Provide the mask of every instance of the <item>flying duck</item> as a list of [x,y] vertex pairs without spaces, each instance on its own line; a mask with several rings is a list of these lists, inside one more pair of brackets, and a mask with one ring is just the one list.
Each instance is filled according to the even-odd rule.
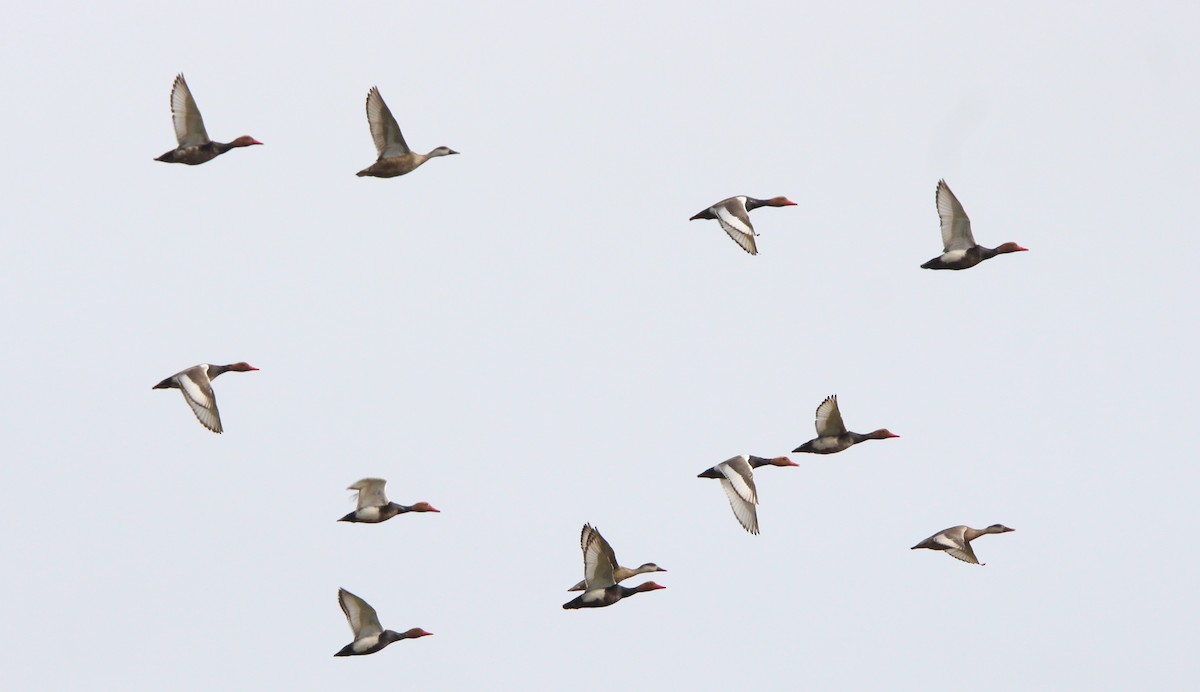
[[715,219],[730,237],[749,254],[756,255],[757,251],[754,238],[757,234],[754,230],[748,215],[748,211],[764,206],[779,207],[797,205],[783,196],[762,200],[746,196],[736,196],[721,201],[692,216],[689,220],[708,219]]
[[176,148],[165,153],[155,159],[162,162],[198,165],[206,162],[234,148],[263,144],[247,134],[228,143],[214,142],[208,136],[201,115],[182,74],[176,77],[171,93],[171,111],[178,144]]
[[378,478],[363,478],[347,488],[357,491],[357,503],[356,510],[339,519],[340,522],[366,523],[380,523],[400,514],[411,512],[440,512],[426,502],[419,502],[411,506],[402,505],[389,501],[385,494],[384,488],[386,480]]
[[836,395],[830,395],[817,407],[815,425],[818,436],[794,449],[794,453],[805,453],[828,454],[839,452],[866,440],[893,438],[900,437],[886,429],[879,429],[866,434],[847,431],[841,416]]
[[731,458],[699,474],[698,477],[719,479],[727,495],[734,514],[744,529],[752,534],[758,535],[759,529],[755,506],[759,504],[752,469],[767,465],[778,466],[799,466],[786,457],[766,458],[754,456],[739,455]]
[[939,180],[936,192],[936,204],[939,216],[944,249],[943,254],[921,265],[922,268],[940,270],[960,270],[970,268],[997,255],[1028,250],[1014,242],[1005,243],[995,248],[987,248],[977,244],[974,240],[969,219],[965,211],[944,180]]
[[356,176],[366,176],[388,178],[404,175],[414,170],[431,158],[460,153],[442,145],[425,154],[413,153],[406,143],[397,122],[384,101],[377,87],[372,87],[367,95],[366,104],[367,117],[371,133],[378,152],[377,161],[369,167],[358,172]]
[[924,540],[910,549],[927,549],[944,551],[951,556],[959,560],[973,564],[987,564],[979,562],[970,544],[973,540],[982,535],[1015,531],[1001,524],[994,524],[983,529],[976,529],[963,525],[948,528]]
[[336,653],[334,657],[365,655],[376,653],[395,641],[433,635],[420,628],[413,628],[401,633],[383,629],[374,608],[360,598],[343,588],[339,588],[338,600],[353,633],[354,640]]
[[169,377],[154,385],[153,389],[180,389],[186,401],[201,424],[213,432],[222,434],[223,430],[211,382],[217,377],[226,372],[243,372],[259,370],[243,361],[235,364],[222,365],[200,364],[184,370]]

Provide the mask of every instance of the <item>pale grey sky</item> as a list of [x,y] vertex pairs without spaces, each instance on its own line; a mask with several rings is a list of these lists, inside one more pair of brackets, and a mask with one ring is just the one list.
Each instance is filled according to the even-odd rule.
[[[546,4],[370,3],[352,11],[281,3],[137,4],[114,7],[53,4],[14,6],[0,30],[5,143],[3,281],[5,452],[0,477],[7,560],[0,663],[8,689],[50,690],[609,689],[1185,689],[1195,678],[1198,561],[1187,536],[1195,508],[1196,236],[1189,228],[1199,175],[1198,9],[1182,3],[1045,7],[1043,3],[768,4],[610,3],[593,11]],[[903,437],[759,472],[761,536],[739,528],[717,483],[694,476],[735,453],[781,455],[812,436],[812,410],[835,392],[851,430],[887,427]],[[584,521],[597,525],[625,563],[660,562],[666,588],[599,611],[561,611],[582,571],[577,535]],[[940,248],[933,188],[946,178],[986,246],[1014,240],[1031,249],[960,273],[919,270]],[[173,145],[168,89],[184,71],[212,136],[222,142],[247,133],[266,143],[193,168],[152,161]],[[393,181],[354,177],[375,158],[362,100],[377,84],[415,150],[447,145],[461,152]],[[194,363],[244,360],[262,369],[217,380],[225,435],[205,432],[175,392],[150,391],[158,380]],[[332,658],[351,636],[335,598],[340,586],[368,600],[388,627],[435,632],[365,658]],[[687,222],[701,208],[729,195],[790,196],[799,206],[754,211],[760,256],[747,256],[711,222]],[[352,505],[345,487],[362,476],[384,476],[397,502],[431,501],[442,514],[402,516],[379,526],[335,523]],[[1018,530],[975,542],[985,568],[908,547],[945,526],[997,522]]]

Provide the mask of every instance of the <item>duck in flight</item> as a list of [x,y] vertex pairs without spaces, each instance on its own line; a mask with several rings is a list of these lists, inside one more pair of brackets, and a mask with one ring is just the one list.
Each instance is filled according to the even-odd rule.
[[411,512],[440,512],[426,502],[418,502],[411,506],[402,505],[389,501],[384,490],[386,480],[378,478],[363,478],[347,488],[357,491],[356,510],[340,518],[339,522],[366,523],[380,523],[400,514]]
[[378,153],[377,162],[355,174],[360,177],[366,176],[384,178],[389,178],[404,175],[414,170],[431,158],[459,154],[446,146],[440,146],[425,154],[414,153],[407,145],[396,120],[383,99],[377,87],[372,87],[367,95],[366,110],[370,131]]
[[727,495],[735,517],[747,532],[756,535],[760,532],[756,511],[758,500],[752,469],[767,465],[778,466],[799,466],[786,457],[766,458],[754,456],[740,455],[731,458],[699,474],[697,477],[719,479]]
[[333,655],[337,657],[375,654],[395,641],[433,635],[420,628],[412,628],[402,633],[382,628],[375,609],[359,597],[340,587],[338,594],[338,600],[353,633],[354,640]]
[[922,268],[938,270],[960,270],[970,268],[997,255],[1028,250],[1014,242],[1005,243],[995,248],[988,248],[977,244],[973,237],[970,221],[965,211],[944,180],[939,180],[936,192],[936,204],[939,216],[944,249],[943,254],[921,265]]
[[748,211],[764,206],[778,207],[787,206],[797,205],[785,197],[779,196],[764,200],[743,196],[736,196],[718,202],[693,216],[688,220],[715,219],[730,237],[749,254],[757,255],[755,239],[756,234],[749,218]]
[[172,115],[178,146],[156,158],[157,161],[190,165],[200,165],[234,148],[263,144],[250,136],[244,135],[228,143],[215,142],[210,139],[206,131],[202,117],[188,87],[183,75],[179,74],[175,79],[170,98]]
[[222,365],[200,364],[184,370],[163,380],[154,386],[153,389],[179,389],[200,423],[213,432],[220,434],[223,429],[212,386],[212,380],[226,372],[238,372],[257,371],[258,369],[244,362]]
[[817,437],[804,443],[792,451],[796,453],[805,453],[828,454],[837,453],[866,440],[896,438],[900,437],[886,429],[879,429],[865,434],[848,431],[841,416],[836,395],[830,395],[817,407],[815,423]]

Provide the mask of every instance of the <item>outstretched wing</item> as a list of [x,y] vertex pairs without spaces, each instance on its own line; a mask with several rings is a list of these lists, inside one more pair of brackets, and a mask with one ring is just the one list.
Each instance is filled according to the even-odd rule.
[[176,78],[171,93],[171,106],[173,121],[179,147],[208,144],[211,140],[207,134],[201,115],[182,74],[178,74]]
[[410,153],[410,150],[404,139],[397,122],[384,101],[377,87],[372,87],[368,94],[366,101],[366,112],[372,136],[380,158],[392,157]]
[[816,430],[819,437],[835,437],[845,434],[847,430],[844,424],[837,401],[836,395],[830,395],[816,408],[815,423]]
[[754,237],[756,235],[746,210],[744,197],[736,197],[713,207],[714,215],[725,232],[749,254],[756,256],[757,252]]
[[375,609],[368,604],[362,599],[340,587],[338,594],[339,603],[352,630],[355,640],[381,633],[383,629],[380,624]]
[[947,548],[944,552],[959,560],[973,564],[981,564],[974,553],[970,544],[966,543],[963,547]]
[[379,507],[389,505],[384,489],[387,480],[376,478],[366,478],[360,480],[348,487],[349,490],[358,490],[357,507],[359,511],[368,507]]
[[223,432],[214,392],[207,374],[207,369],[202,366],[196,366],[178,374],[175,378],[186,401],[203,426],[216,433]]
[[965,250],[975,247],[976,243],[971,230],[970,221],[965,211],[944,180],[939,180],[936,195],[936,204],[940,220],[941,231],[944,245],[944,252],[955,250]]
[[732,483],[727,479],[721,479],[721,484],[727,495],[733,512],[735,516],[744,529],[755,535],[759,534],[759,529],[755,505],[742,497]]
[[584,558],[585,580],[587,590],[609,587],[616,583],[613,575],[614,567],[611,548],[598,531],[589,525],[585,525],[581,537]]
[[715,467],[725,476],[721,480],[722,486],[728,496],[733,513],[745,530],[757,535],[759,530],[755,506],[758,502],[756,489],[753,478],[753,471],[746,459],[739,456],[723,462]]

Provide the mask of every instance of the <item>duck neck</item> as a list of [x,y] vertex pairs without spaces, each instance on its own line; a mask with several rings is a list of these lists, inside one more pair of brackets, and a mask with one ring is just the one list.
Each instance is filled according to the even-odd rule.
[[964,532],[964,539],[967,543],[982,535],[994,533],[999,533],[999,531],[990,527],[982,529],[975,529],[968,526]]

